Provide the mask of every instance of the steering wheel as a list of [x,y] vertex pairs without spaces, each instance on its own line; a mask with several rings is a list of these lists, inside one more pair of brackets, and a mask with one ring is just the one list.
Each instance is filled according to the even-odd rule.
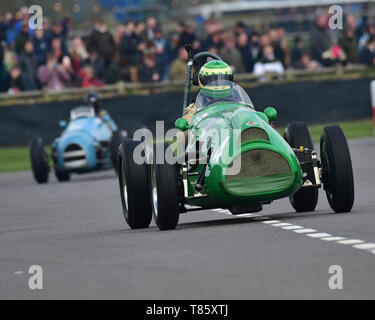
[[211,59],[223,61],[221,57],[218,55],[214,53],[206,51],[198,53],[192,57],[193,61],[193,64],[196,71],[199,71],[202,66],[206,63],[208,58],[213,58]]

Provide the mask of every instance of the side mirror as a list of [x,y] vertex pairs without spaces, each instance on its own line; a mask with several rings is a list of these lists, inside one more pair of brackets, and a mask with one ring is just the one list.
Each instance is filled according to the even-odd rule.
[[181,130],[181,131],[185,131],[189,129],[189,124],[187,120],[183,118],[178,118],[175,122],[175,128]]
[[61,128],[65,128],[67,125],[67,121],[63,120],[60,120],[59,125]]
[[271,122],[275,120],[277,116],[277,112],[275,108],[271,107],[267,107],[264,111],[264,113],[267,117],[270,122]]

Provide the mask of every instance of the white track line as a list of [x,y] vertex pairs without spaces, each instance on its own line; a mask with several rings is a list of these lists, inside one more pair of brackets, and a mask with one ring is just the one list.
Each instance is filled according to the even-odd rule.
[[299,233],[312,233],[317,231],[314,229],[302,228],[304,229],[299,229],[293,230],[294,232]]
[[304,227],[296,225],[288,225],[290,226],[285,226],[281,228],[287,230],[303,229]]
[[[264,220],[266,221],[261,221],[262,223],[283,229],[293,231],[293,232],[307,236],[311,238],[314,238],[330,242],[333,242],[348,245],[352,245],[352,248],[358,249],[364,251],[366,251],[375,255],[375,243],[366,243],[365,241],[358,239],[348,239],[341,236],[337,236],[322,232],[318,232],[317,230],[303,227],[299,225],[294,225],[290,223],[285,223],[278,220]],[[262,217],[265,218],[270,219],[272,218],[266,217]]]
[[271,224],[278,223],[281,221],[275,220],[269,220],[262,222],[265,224]]
[[336,241],[345,239],[344,237],[336,236],[329,236],[331,237],[321,238],[321,240],[330,241]]
[[364,243],[364,241],[363,240],[355,239],[346,239],[348,240],[344,240],[338,241],[338,243],[345,244],[355,244]]
[[354,248],[361,249],[365,249],[363,250],[370,249],[374,249],[375,247],[375,243],[362,243],[364,244],[358,244],[353,246]]
[[[298,225],[294,225],[290,223],[282,222],[278,220],[273,220],[272,218],[265,216],[255,216],[252,214],[244,214],[238,216],[248,217],[252,217],[253,220],[258,221],[264,224],[269,225],[283,229],[292,231],[296,233],[304,235],[309,237],[318,239],[330,242],[333,242],[348,245],[352,245],[352,248],[358,249],[364,251],[366,251],[375,255],[375,243],[366,243],[365,241],[358,239],[348,239],[341,236],[337,236],[322,232],[318,232],[318,231],[314,229],[308,228]],[[232,215],[227,209],[213,209],[214,212],[224,213]]]
[[324,233],[313,233],[311,234],[307,234],[307,236],[314,238],[320,238],[332,236],[330,234]]
[[290,226],[293,224],[287,223],[275,223],[277,224],[272,224],[272,226],[279,227]]

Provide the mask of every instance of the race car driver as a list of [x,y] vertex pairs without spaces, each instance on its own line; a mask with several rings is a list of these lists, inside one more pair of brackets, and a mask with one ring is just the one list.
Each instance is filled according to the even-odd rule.
[[[228,64],[223,61],[217,60],[211,60],[203,65],[200,70],[198,77],[198,81],[200,89],[212,82],[221,80],[228,81],[233,81],[233,74],[232,70]],[[194,103],[192,103],[186,107],[184,111],[183,118],[190,122],[195,113],[196,113],[197,109]]]
[[103,121],[112,132],[116,131],[117,127],[115,123],[112,119],[107,111],[108,110],[101,110],[102,103],[102,99],[99,93],[93,91],[88,93],[87,93],[83,100],[84,104],[91,107],[95,110],[95,115]]

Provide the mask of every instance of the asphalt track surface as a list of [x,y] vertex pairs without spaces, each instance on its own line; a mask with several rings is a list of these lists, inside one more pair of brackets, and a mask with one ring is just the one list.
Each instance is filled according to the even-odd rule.
[[[181,215],[177,230],[160,232],[153,223],[149,229],[130,230],[124,220],[120,204],[117,178],[111,171],[87,175],[77,175],[68,183],[58,183],[53,177],[48,185],[37,185],[33,180],[30,172],[0,174],[0,298],[41,299],[270,299],[318,299],[375,298],[375,139],[350,141],[353,162],[356,188],[355,206],[350,214],[332,214],[324,195],[321,191],[317,211],[298,215],[294,213],[287,199],[276,201],[266,207],[261,214],[263,218],[249,217],[234,217],[218,211],[202,211]],[[30,290],[28,286],[28,267],[35,264],[43,267],[43,290]],[[331,276],[328,272],[331,265],[340,265],[343,271],[343,290],[331,290],[327,284]],[[350,240],[343,243],[338,240],[335,236]],[[314,229],[306,232],[296,232],[302,229]]]

